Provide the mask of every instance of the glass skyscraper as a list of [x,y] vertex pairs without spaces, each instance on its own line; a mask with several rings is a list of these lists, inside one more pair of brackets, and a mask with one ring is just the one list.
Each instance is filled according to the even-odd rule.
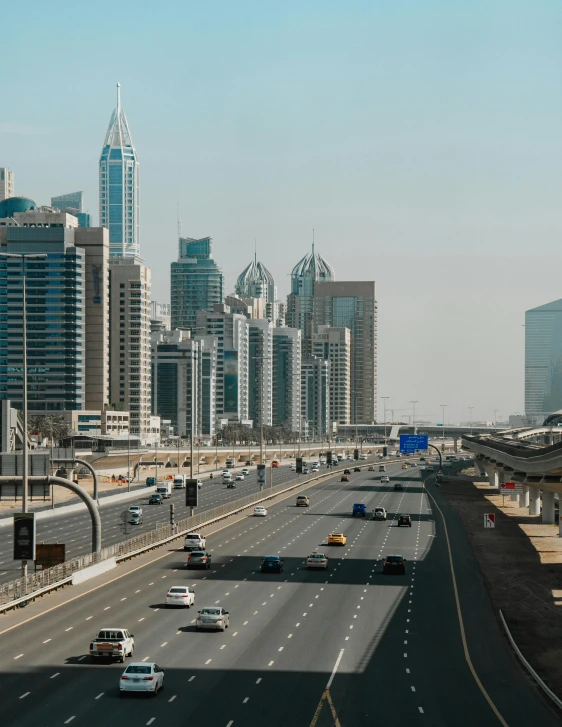
[[198,310],[212,312],[214,305],[222,303],[224,280],[222,270],[212,258],[212,240],[209,236],[201,239],[179,238],[179,260],[171,263],[171,329],[178,328],[193,329],[196,325],[196,314]]
[[525,311],[525,416],[535,419],[536,423],[542,424],[542,420],[549,414],[562,409],[562,299]]
[[120,93],[120,84],[117,84],[117,106],[112,115],[99,161],[100,225],[109,229],[110,257],[132,257],[140,254],[139,233],[139,163],[125,114],[121,106]]
[[83,191],[78,191],[76,192],[70,193],[54,197],[51,198],[51,206],[73,215],[77,218],[80,227],[91,227],[91,218],[90,214],[83,211]]

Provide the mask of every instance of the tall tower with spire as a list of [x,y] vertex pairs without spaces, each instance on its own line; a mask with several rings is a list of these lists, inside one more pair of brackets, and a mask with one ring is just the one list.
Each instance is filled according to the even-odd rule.
[[139,231],[139,163],[127,120],[121,104],[121,86],[117,83],[117,106],[112,115],[106,135],[99,162],[100,226],[106,227],[109,231],[110,257],[134,257],[140,254]]

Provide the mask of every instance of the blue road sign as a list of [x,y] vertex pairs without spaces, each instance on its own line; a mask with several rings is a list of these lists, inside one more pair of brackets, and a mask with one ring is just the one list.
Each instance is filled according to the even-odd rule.
[[428,435],[400,435],[400,452],[413,453],[417,450],[428,450]]

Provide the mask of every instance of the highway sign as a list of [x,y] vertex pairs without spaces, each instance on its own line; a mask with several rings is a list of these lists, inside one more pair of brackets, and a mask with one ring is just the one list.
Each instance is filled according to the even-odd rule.
[[484,516],[484,527],[487,528],[495,528],[495,513],[485,513]]
[[35,532],[35,513],[14,513],[13,518],[13,559],[26,561],[35,559],[35,549],[36,545]]
[[428,450],[428,435],[400,435],[400,452],[413,453],[419,450]]
[[198,484],[197,479],[186,479],[186,506],[191,507],[198,507]]
[[257,467],[257,480],[260,487],[262,489],[266,482],[266,465],[264,464],[258,464]]
[[500,491],[502,495],[511,494],[524,494],[524,487],[522,483],[514,482],[505,482],[500,484]]
[[65,544],[60,543],[48,544],[42,543],[36,545],[35,567],[40,566],[44,569],[58,565],[65,562]]

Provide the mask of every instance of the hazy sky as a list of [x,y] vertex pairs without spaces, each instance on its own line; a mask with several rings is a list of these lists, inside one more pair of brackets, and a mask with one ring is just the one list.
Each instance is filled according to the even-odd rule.
[[558,0],[441,0],[286,0],[282,3],[221,0],[210,3],[162,0],[152,3],[98,0],[94,3],[27,0],[24,13],[17,3],[4,4],[1,12],[3,65],[0,111],[0,164],[16,171],[16,192],[47,204],[51,196],[81,189],[97,221],[97,165],[118,82],[141,164],[141,250],[153,271],[153,298],[169,300],[169,265],[177,254],[176,207],[179,200],[183,235],[214,237],[214,255],[225,271],[227,293],[252,255],[256,237],[259,256],[275,276],[281,296],[287,293],[291,268],[308,250],[315,227],[317,248],[335,268],[338,280],[375,279],[379,309],[378,388],[396,414],[406,414],[415,398],[419,417],[440,419],[442,402],[451,421],[468,418],[468,406],[474,406],[473,418],[491,418],[523,410],[524,310],[562,297],[560,195],[562,159],[562,3]]

